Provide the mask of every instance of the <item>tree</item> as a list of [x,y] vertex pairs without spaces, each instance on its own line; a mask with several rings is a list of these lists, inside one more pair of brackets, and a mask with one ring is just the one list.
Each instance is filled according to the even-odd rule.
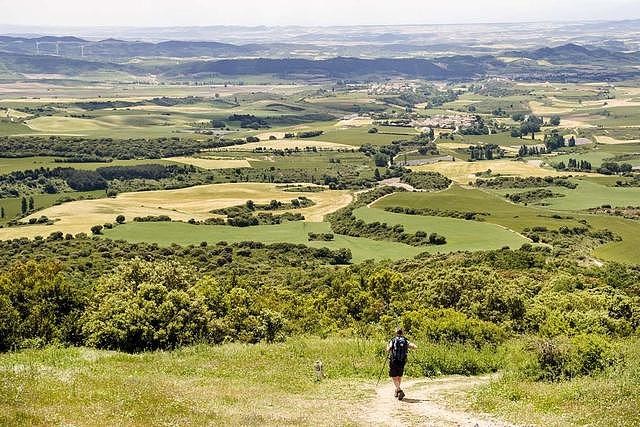
[[552,117],[551,115],[549,122],[552,126],[556,126],[560,125],[561,120],[559,116],[557,115],[553,115]]
[[28,205],[29,211],[33,211],[34,209],[34,200],[32,196],[31,196],[28,201]]
[[22,214],[26,214],[28,211],[28,206],[27,199],[24,197],[22,197],[21,202],[21,210]]
[[4,207],[0,207],[0,219],[4,219],[5,217],[5,209]]
[[125,216],[123,215],[118,215],[115,219],[118,224],[123,224],[125,221]]
[[97,235],[101,234],[103,227],[102,225],[95,225],[91,227],[91,230],[92,234]]
[[388,156],[382,153],[376,153],[374,156],[374,160],[375,166],[379,167],[383,167],[387,166],[389,160]]
[[377,167],[374,171],[374,178],[376,181],[380,181],[381,180],[381,176],[378,168]]

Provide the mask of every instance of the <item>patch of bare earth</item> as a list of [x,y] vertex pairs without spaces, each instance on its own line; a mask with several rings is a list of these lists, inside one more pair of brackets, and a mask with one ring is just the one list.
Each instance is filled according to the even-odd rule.
[[389,381],[376,389],[376,395],[365,406],[361,412],[359,421],[367,425],[388,426],[443,426],[498,427],[514,426],[512,424],[492,418],[485,414],[472,413],[460,403],[466,401],[466,395],[473,387],[487,383],[491,380],[492,376],[465,377],[461,376],[450,376],[436,379],[414,379],[403,382],[403,389],[407,395],[401,402],[394,398],[394,386]]

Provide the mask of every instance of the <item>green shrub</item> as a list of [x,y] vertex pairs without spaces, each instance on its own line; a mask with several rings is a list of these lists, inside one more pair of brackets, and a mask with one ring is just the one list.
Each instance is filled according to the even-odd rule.
[[0,276],[0,352],[15,347],[26,347],[51,343],[79,343],[77,320],[84,307],[84,294],[78,287],[69,283],[62,273],[62,267],[59,263],[51,262],[15,263],[7,272]]
[[209,321],[211,317],[202,288],[195,286],[196,280],[186,267],[167,262],[148,263],[137,259],[121,266],[114,274],[100,278],[85,315],[83,330],[87,344],[101,348],[134,351],[174,348],[182,344],[189,344],[205,338]]
[[503,328],[492,323],[469,317],[463,313],[450,309],[436,309],[423,312],[416,311],[405,313],[403,317],[403,326],[411,332],[413,336],[424,338],[432,342],[443,343],[453,343],[470,344],[477,348],[501,343],[508,337]]
[[557,381],[595,374],[603,371],[617,362],[619,358],[609,340],[604,336],[592,334],[583,334],[572,338],[562,337],[557,337],[550,339],[537,339],[528,345],[528,350],[532,352],[533,356],[522,368],[526,376],[538,381]]

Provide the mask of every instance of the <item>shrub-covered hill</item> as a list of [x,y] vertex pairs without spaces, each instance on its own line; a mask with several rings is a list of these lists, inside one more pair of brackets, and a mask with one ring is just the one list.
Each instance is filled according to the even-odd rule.
[[300,334],[328,335],[340,331],[361,331],[372,335],[401,323],[413,333],[435,342],[455,342],[479,347],[498,344],[517,335],[532,334],[549,337],[590,333],[620,338],[635,334],[640,324],[640,272],[637,267],[608,264],[602,267],[583,267],[569,260],[551,258],[544,249],[505,250],[425,257],[398,262],[365,263],[344,267],[332,266],[350,259],[346,253],[283,244],[271,245],[248,243],[161,248],[157,246],[87,238],[64,240],[56,235],[47,240],[2,242],[4,268],[0,276],[0,302],[3,307],[1,348],[6,349],[53,343],[79,344],[129,351],[176,347],[194,342],[273,341]]

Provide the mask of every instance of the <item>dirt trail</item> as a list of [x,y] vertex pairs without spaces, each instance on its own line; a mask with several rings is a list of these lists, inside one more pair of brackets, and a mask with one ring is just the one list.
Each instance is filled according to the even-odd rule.
[[454,409],[447,402],[460,398],[464,398],[464,393],[474,386],[488,382],[493,377],[489,376],[470,377],[456,376],[449,376],[437,379],[420,379],[403,381],[403,388],[407,396],[400,402],[393,398],[394,388],[389,381],[376,389],[376,396],[362,411],[363,421],[369,425],[386,426],[402,426],[413,425],[426,426],[505,427],[514,425],[494,419],[486,415],[470,413],[458,409]]

